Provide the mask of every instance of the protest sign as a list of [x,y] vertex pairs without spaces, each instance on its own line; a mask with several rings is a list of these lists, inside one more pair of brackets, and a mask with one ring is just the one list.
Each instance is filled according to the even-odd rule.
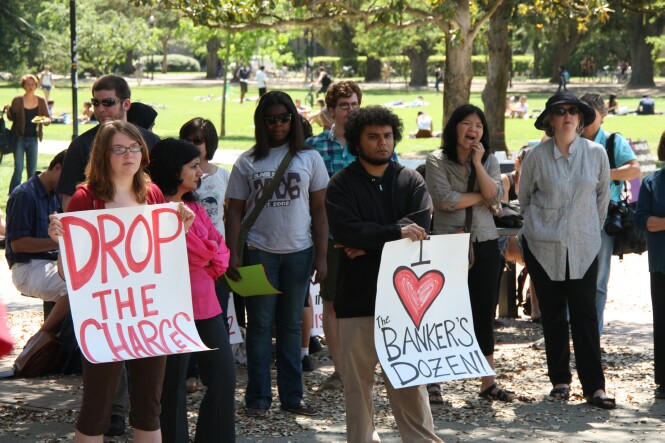
[[235,306],[233,294],[230,295],[227,308],[227,319],[229,327],[229,336],[231,345],[241,343],[244,341],[239,328]]
[[427,240],[416,242],[406,239],[386,243],[383,249],[377,287],[374,335],[375,347],[384,371],[396,389],[433,382],[486,376],[495,374],[480,350],[475,337],[467,282],[469,234],[433,235]]
[[312,321],[311,336],[318,336],[324,334],[323,329],[323,300],[320,294],[320,284],[310,284],[310,301],[312,309]]
[[198,334],[194,323],[185,238],[176,204],[167,204],[67,213],[58,215],[65,231],[59,242],[76,336],[83,355],[92,363],[126,360],[169,354],[207,350]]

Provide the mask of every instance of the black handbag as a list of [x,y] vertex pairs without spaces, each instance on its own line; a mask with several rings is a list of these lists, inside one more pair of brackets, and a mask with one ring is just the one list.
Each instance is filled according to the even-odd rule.
[[501,202],[502,209],[502,213],[498,216],[494,216],[495,224],[497,228],[521,228],[523,225],[523,217],[520,211],[519,203],[507,202]]
[[624,254],[641,254],[647,250],[647,236],[646,232],[639,230],[635,223],[636,202],[630,202],[625,201],[625,210],[622,215],[622,229],[614,236],[615,240],[614,244],[613,255],[618,256],[622,259]]

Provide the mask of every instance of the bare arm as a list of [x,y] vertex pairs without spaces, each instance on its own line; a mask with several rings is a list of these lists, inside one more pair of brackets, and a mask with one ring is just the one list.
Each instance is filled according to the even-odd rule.
[[620,167],[610,170],[610,180],[630,180],[639,177],[641,173],[640,165],[638,160],[630,160]]
[[650,216],[647,220],[646,227],[649,232],[659,232],[665,230],[665,217]]
[[58,244],[50,238],[22,237],[11,242],[12,250],[17,253],[35,253],[51,251],[58,249]]
[[229,202],[226,223],[226,244],[230,251],[229,267],[226,272],[230,279],[237,281],[240,277],[237,270],[241,265],[238,254],[239,240],[242,216],[246,201],[230,198]]

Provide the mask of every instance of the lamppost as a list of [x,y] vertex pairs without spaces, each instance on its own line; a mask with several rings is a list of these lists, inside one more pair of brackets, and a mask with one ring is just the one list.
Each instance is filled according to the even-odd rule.
[[[155,36],[154,35],[154,28],[156,19],[154,15],[149,16],[149,27],[151,31],[151,37]],[[154,50],[151,50],[150,68],[151,74],[151,81],[154,80]]]

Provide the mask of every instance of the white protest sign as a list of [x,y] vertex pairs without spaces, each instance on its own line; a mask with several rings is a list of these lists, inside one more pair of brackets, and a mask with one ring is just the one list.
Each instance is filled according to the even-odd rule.
[[311,336],[318,336],[324,334],[323,329],[323,300],[320,294],[320,284],[310,284],[310,302],[312,309],[312,321]]
[[374,337],[376,350],[383,370],[395,388],[401,388],[433,382],[485,376],[494,374],[478,345],[475,337],[467,282],[469,234],[435,235],[427,240],[416,242],[406,239],[386,243],[383,250],[377,285]]
[[229,328],[230,345],[242,343],[243,339],[238,325],[233,294],[231,294],[229,298],[227,309],[227,316]]
[[168,204],[66,213],[59,216],[65,233],[60,239],[60,249],[65,273],[76,337],[83,354],[90,362],[95,363],[134,359],[162,355],[207,350],[199,336],[194,323],[185,237],[176,204]]

